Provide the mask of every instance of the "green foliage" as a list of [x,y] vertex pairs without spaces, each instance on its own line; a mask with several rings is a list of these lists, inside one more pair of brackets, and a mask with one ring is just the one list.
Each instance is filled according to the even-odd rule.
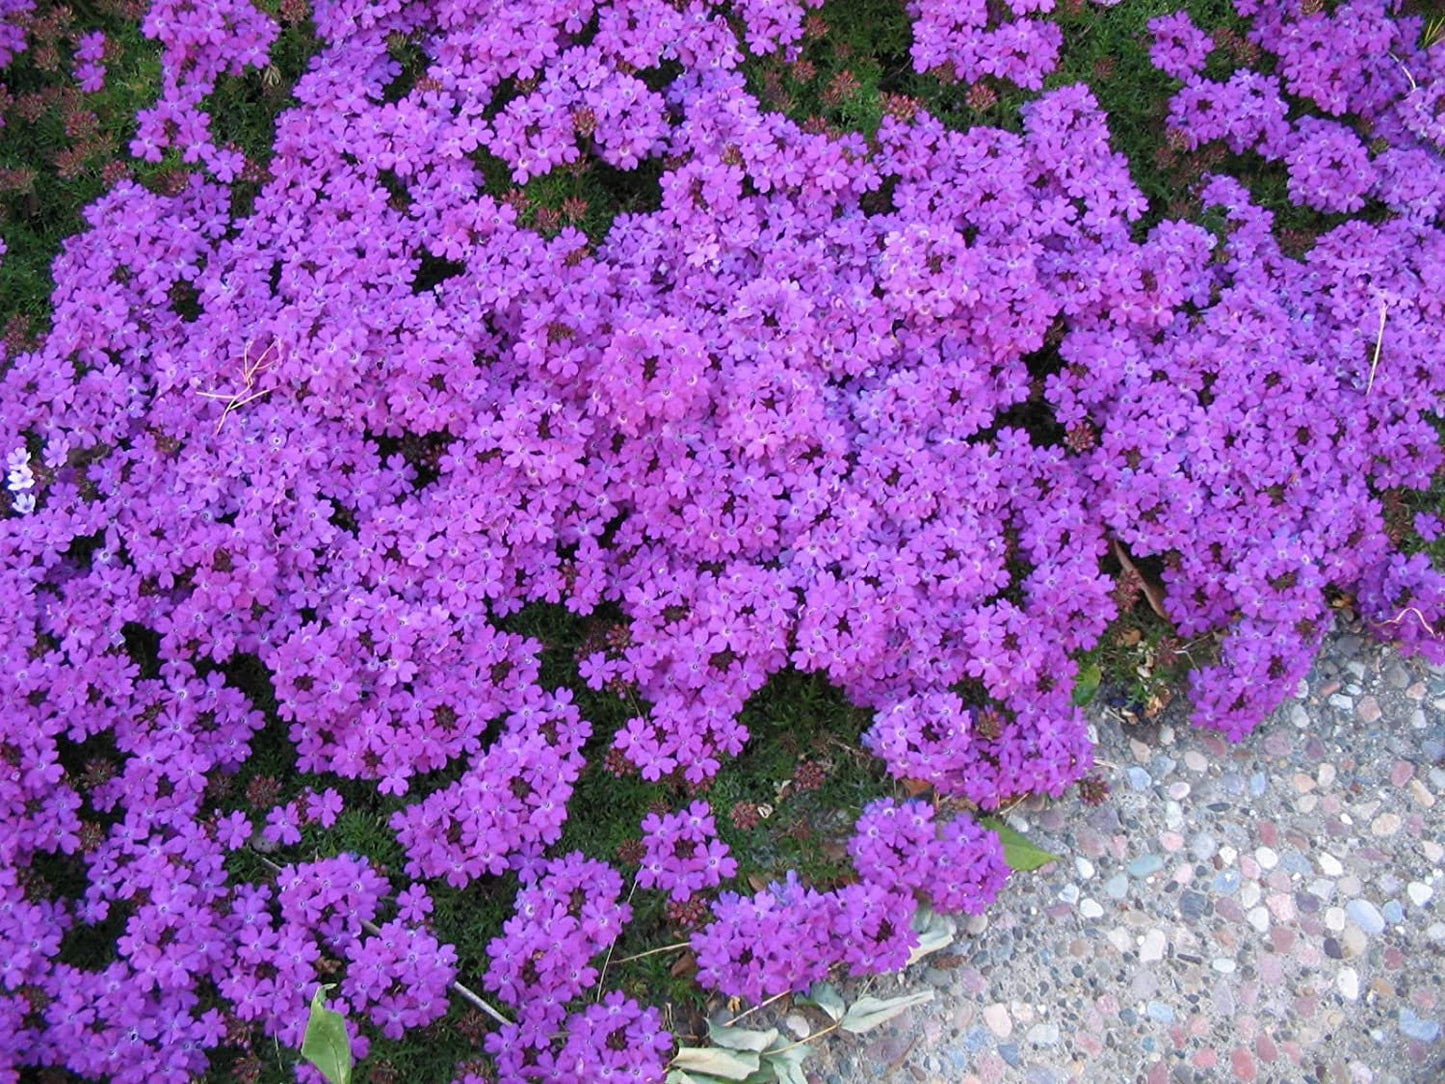
[[[157,47],[141,35],[138,25],[108,13],[84,12],[72,20],[68,30],[53,46],[58,63],[50,67],[42,41],[35,40],[3,70],[3,83],[9,99],[0,129],[0,230],[9,249],[0,264],[0,319],[22,318],[34,332],[46,324],[54,283],[49,269],[64,240],[82,229],[81,210],[110,187],[103,173],[127,158],[126,148],[134,133],[136,112],[152,103],[158,94],[160,69]],[[67,35],[90,29],[104,30],[113,51],[103,89],[93,95],[82,92],[71,75]],[[130,167],[143,178],[154,173],[154,168]]]
[[335,984],[324,984],[318,988],[311,1002],[308,1021],[301,1050],[302,1056],[319,1070],[330,1084],[351,1084],[353,1060],[350,1041],[343,1016],[325,1006],[326,991],[333,988]]
[[980,824],[997,834],[1003,844],[1005,861],[1011,871],[1018,872],[1030,872],[1050,863],[1060,860],[1058,856],[1044,850],[1033,843],[1024,835],[997,818],[989,817],[980,820]]

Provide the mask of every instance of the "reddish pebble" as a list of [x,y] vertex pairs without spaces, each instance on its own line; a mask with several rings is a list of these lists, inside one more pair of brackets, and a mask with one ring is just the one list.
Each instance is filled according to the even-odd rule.
[[1384,956],[1384,965],[1387,970],[1396,970],[1400,968],[1405,961],[1405,957],[1402,951],[1396,947],[1390,946],[1385,949]]
[[1258,837],[1261,843],[1272,848],[1278,845],[1279,836],[1277,827],[1273,822],[1266,821],[1259,823],[1258,830]]
[[1175,1025],[1170,1027],[1168,1034],[1172,1043],[1175,1048],[1183,1048],[1188,1043],[1188,1035],[1183,1025]]
[[1169,1078],[1169,1073],[1167,1065],[1163,1061],[1159,1061],[1150,1066],[1146,1079],[1148,1084],[1168,1084]]
[[1277,1047],[1269,1035],[1261,1034],[1256,1041],[1255,1050],[1260,1060],[1267,1063],[1273,1063],[1278,1057]]
[[1404,760],[1397,760],[1392,767],[1390,774],[1391,783],[1398,788],[1406,785],[1414,775],[1415,768],[1412,762]]
[[1210,1069],[1216,1066],[1218,1062],[1218,1057],[1215,1051],[1211,1048],[1205,1047],[1196,1052],[1192,1059],[1193,1064],[1198,1068],[1203,1069]]
[[1270,932],[1271,942],[1276,952],[1282,954],[1288,954],[1294,945],[1297,935],[1294,929],[1280,926],[1276,926]]
[[1233,1073],[1236,1080],[1249,1084],[1255,1080],[1257,1071],[1254,1059],[1244,1047],[1238,1047],[1233,1052],[1231,1059]]

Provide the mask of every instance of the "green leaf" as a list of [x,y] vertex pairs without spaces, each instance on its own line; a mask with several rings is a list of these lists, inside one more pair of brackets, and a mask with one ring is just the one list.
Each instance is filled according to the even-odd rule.
[[679,1069],[674,1069],[668,1073],[665,1084],[730,1084],[721,1078],[699,1073],[694,1075]]
[[836,1023],[843,1018],[846,1008],[843,998],[831,984],[824,982],[813,984],[807,995],[797,995],[794,999],[796,1003],[815,1006],[823,1011]]
[[761,1052],[774,1043],[779,1034],[776,1028],[771,1028],[764,1031],[720,1025],[709,1022],[709,1039],[714,1045],[736,1051]]
[[1097,663],[1089,662],[1081,666],[1077,675],[1072,696],[1072,701],[1075,706],[1083,707],[1089,704],[1094,698],[1100,685],[1102,677],[1101,670]]
[[794,1043],[776,1051],[763,1053],[764,1064],[772,1069],[779,1084],[809,1084],[800,1066],[812,1050],[806,1043]]
[[930,989],[890,999],[863,997],[850,1006],[838,1025],[843,1029],[856,1034],[871,1030],[889,1021],[911,1007],[929,1002],[934,999],[934,991]]
[[912,949],[908,961],[910,965],[925,957],[946,947],[954,941],[957,925],[948,917],[938,914],[926,906],[920,906],[915,914],[912,925],[919,938],[919,944]]
[[671,1068],[690,1073],[706,1074],[730,1081],[741,1081],[760,1069],[760,1060],[758,1054],[746,1051],[739,1052],[716,1047],[684,1047],[679,1049],[670,1064]]
[[335,985],[328,984],[318,987],[311,1003],[309,1016],[301,1050],[302,1056],[317,1068],[331,1084],[350,1084],[353,1061],[350,1041],[342,1015],[325,1007],[325,993]]
[[997,818],[990,817],[981,819],[979,823],[998,834],[1003,845],[1005,861],[1011,870],[1018,872],[1026,872],[1035,870],[1051,862],[1060,860],[1058,856],[1044,850],[1033,843],[1026,837]]

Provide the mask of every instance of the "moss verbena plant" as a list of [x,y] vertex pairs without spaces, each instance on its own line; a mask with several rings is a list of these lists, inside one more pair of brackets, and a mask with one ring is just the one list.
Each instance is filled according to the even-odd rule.
[[[0,445],[7,459],[0,534],[0,804],[0,1074],[60,1066],[82,1077],[143,1081],[290,1072],[316,987],[332,982],[357,1054],[410,1079],[658,1079],[679,1029],[650,998],[690,978],[714,994],[752,1000],[806,988],[832,970],[892,970],[915,948],[918,904],[982,910],[1004,880],[1001,844],[969,815],[1074,784],[1093,763],[1074,678],[1125,605],[1149,593],[1180,652],[1200,658],[1190,689],[1196,721],[1238,738],[1295,686],[1328,627],[1331,596],[1352,595],[1373,629],[1438,662],[1444,653],[1438,538],[1442,141],[1443,53],[1421,47],[1422,22],[1387,3],[1188,5],[1189,23],[1161,3],[1141,29],[1131,5],[911,3],[868,51],[858,4],[335,2],[277,7],[155,0],[139,25],[158,50],[159,94],[138,87],[133,176],[111,178],[53,264],[49,331],[0,359]],[[1107,80],[1093,31],[1150,51],[1163,100],[1130,104]],[[459,970],[501,1007],[505,1025],[447,1000]],[[0,7],[11,62],[35,26],[25,3]],[[1083,77],[1096,78],[1128,121],[1128,158]],[[74,78],[101,86],[89,26],[76,32]],[[1162,178],[1193,174],[1176,205],[1159,207]],[[613,800],[625,827],[587,825]]]

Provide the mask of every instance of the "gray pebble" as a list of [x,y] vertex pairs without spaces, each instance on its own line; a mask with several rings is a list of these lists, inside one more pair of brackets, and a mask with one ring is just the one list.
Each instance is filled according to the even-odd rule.
[[1128,881],[1126,876],[1121,873],[1113,876],[1105,882],[1104,889],[1107,895],[1116,900],[1124,899],[1128,890]]
[[1146,791],[1152,784],[1152,780],[1148,772],[1137,766],[1128,769],[1126,775],[1131,789],[1138,791]]
[[1240,886],[1241,876],[1237,869],[1227,869],[1216,874],[1212,884],[1213,891],[1217,894],[1230,895],[1238,891]]
[[1436,1021],[1419,1017],[1408,1007],[1401,1007],[1399,1015],[1399,1028],[1405,1035],[1423,1042],[1433,1042],[1440,1034],[1440,1024]]
[[1197,891],[1187,890],[1181,894],[1179,908],[1182,914],[1188,919],[1195,920],[1202,918],[1212,909],[1208,898],[1203,894]]
[[1153,854],[1145,854],[1128,863],[1127,870],[1131,876],[1141,879],[1149,877],[1163,868],[1164,862],[1162,858]]
[[1035,1046],[1051,1046],[1057,1044],[1060,1038],[1060,1032],[1057,1025],[1050,1023],[1039,1023],[1030,1028],[1026,1034],[1027,1040]]
[[1218,845],[1214,837],[1206,832],[1199,832],[1190,839],[1190,854],[1198,861],[1207,861],[1216,853]]
[[1346,906],[1346,916],[1367,935],[1376,936],[1383,932],[1385,928],[1385,920],[1379,909],[1369,899],[1357,898],[1349,902]]

